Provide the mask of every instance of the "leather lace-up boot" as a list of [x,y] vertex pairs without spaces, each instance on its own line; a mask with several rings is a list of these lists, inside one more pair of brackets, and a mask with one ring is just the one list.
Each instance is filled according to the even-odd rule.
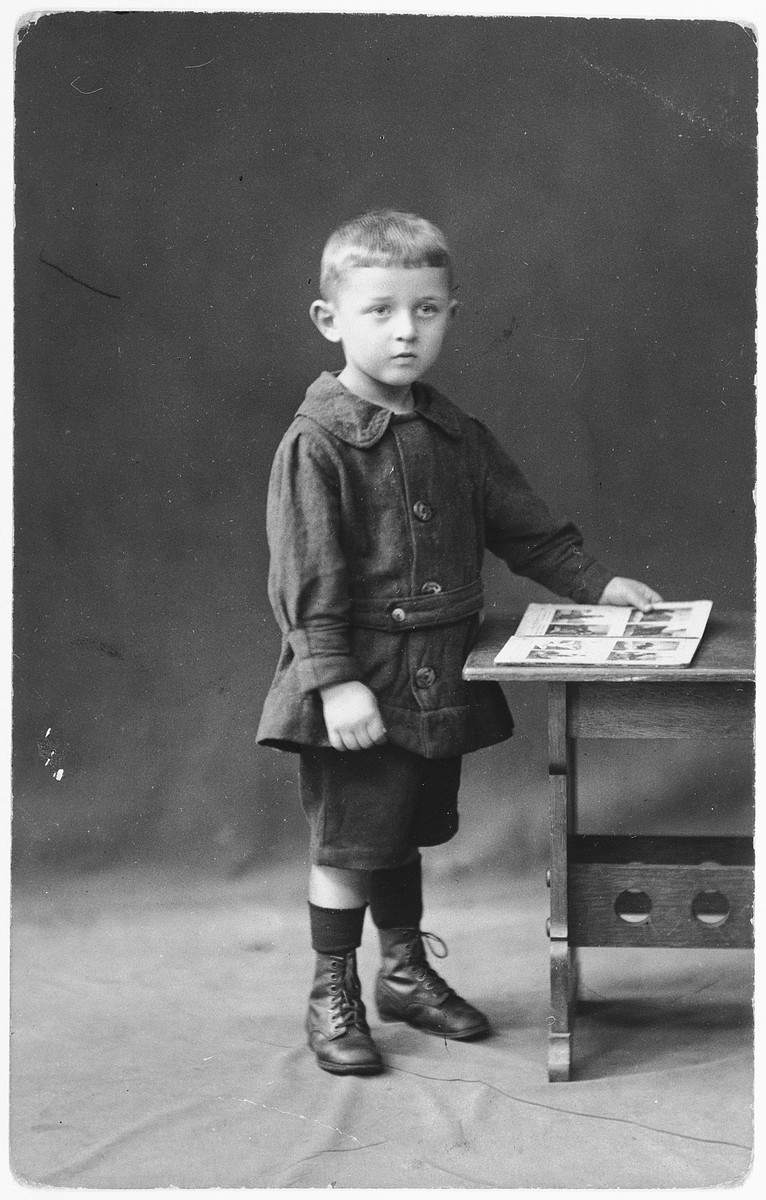
[[454,992],[444,980],[432,969],[427,960],[424,939],[437,943],[444,949],[439,958],[447,957],[447,947],[439,937],[413,928],[400,929],[378,929],[384,961],[376,981],[375,1000],[382,1021],[403,1021],[424,1032],[448,1039],[458,1040],[479,1037],[489,1033],[489,1022],[481,1012]]
[[323,1069],[334,1074],[374,1074],[383,1070],[383,1062],[370,1034],[357,973],[355,949],[342,953],[317,953],[316,969],[306,1022],[309,1046],[315,1052],[318,1064]]

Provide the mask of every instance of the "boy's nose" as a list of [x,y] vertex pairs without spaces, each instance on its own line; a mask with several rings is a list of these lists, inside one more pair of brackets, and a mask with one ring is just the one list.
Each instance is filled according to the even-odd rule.
[[397,322],[395,333],[396,338],[400,340],[412,340],[416,335],[416,327],[415,322],[411,315],[407,314],[403,314]]

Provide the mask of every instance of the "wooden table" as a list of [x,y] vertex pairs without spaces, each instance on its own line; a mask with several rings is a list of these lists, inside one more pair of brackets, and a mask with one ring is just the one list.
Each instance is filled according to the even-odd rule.
[[548,1063],[551,1082],[570,1079],[577,987],[577,947],[594,946],[737,948],[752,946],[753,848],[752,837],[667,837],[579,835],[577,831],[577,742],[584,738],[752,738],[754,709],[754,634],[751,614],[713,614],[691,666],[683,668],[648,668],[494,665],[494,657],[518,624],[519,616],[488,619],[463,671],[464,679],[547,683],[550,811],[549,926],[552,1014],[550,1020]]

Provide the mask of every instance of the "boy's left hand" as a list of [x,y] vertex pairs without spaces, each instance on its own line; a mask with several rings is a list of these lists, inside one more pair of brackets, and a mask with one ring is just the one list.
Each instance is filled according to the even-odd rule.
[[648,610],[655,604],[662,603],[662,596],[642,582],[622,577],[614,577],[607,585],[598,601],[600,605],[632,606],[644,611]]

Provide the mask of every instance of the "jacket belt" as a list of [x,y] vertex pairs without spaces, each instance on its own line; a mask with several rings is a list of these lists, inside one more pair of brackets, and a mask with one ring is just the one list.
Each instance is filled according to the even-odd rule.
[[393,632],[448,625],[480,612],[483,607],[483,589],[481,580],[477,579],[461,587],[436,593],[432,592],[406,597],[354,599],[351,605],[351,620],[353,625],[377,630]]

